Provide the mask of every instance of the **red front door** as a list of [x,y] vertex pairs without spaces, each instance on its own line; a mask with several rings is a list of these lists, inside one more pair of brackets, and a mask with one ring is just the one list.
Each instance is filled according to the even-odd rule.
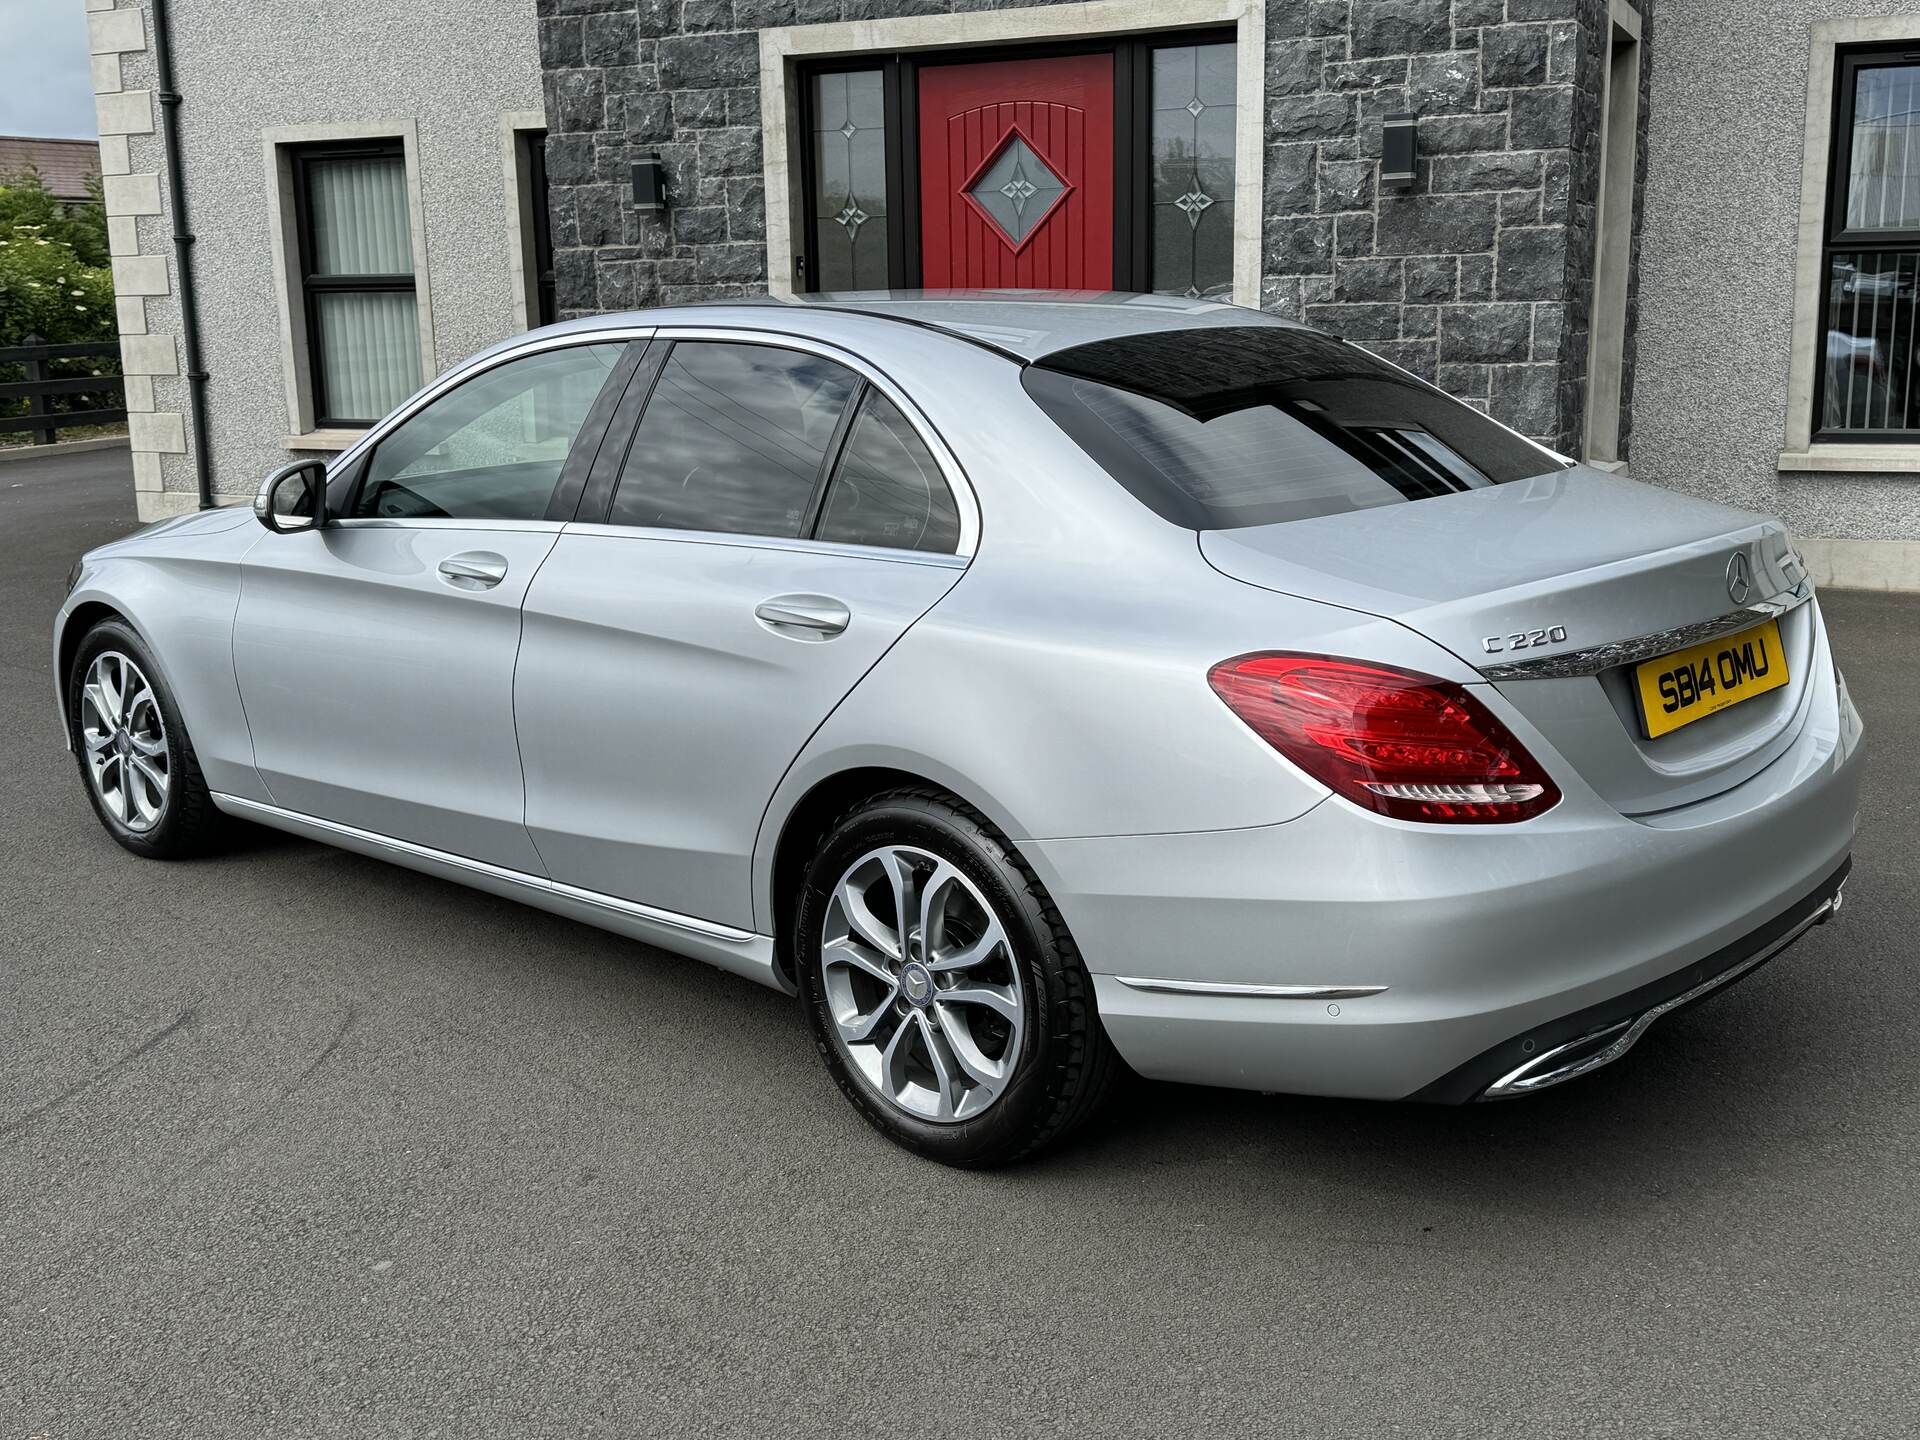
[[1114,282],[1114,83],[1112,54],[929,67],[919,71],[919,124],[923,284],[929,288],[1048,288],[1108,290]]

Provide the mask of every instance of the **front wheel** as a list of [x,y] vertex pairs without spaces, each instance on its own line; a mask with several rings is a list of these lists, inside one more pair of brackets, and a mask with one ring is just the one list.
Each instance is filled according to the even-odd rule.
[[95,626],[80,642],[68,679],[67,693],[69,733],[89,799],[104,828],[125,849],[147,858],[177,858],[201,852],[217,836],[221,817],[214,807],[178,708],[140,638],[121,620],[106,620]]
[[1098,1021],[1088,977],[1059,914],[1017,852],[977,814],[932,791],[902,790],[876,797],[847,814],[833,828],[809,870],[796,912],[793,952],[816,1045],[842,1090],[867,1119],[890,1138],[927,1157],[963,1167],[1008,1164],[1054,1143],[1093,1114],[1110,1085],[1118,1061]]

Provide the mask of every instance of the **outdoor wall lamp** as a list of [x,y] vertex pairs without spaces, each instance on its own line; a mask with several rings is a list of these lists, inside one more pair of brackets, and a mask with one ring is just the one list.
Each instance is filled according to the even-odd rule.
[[1383,116],[1382,153],[1378,178],[1381,189],[1408,190],[1415,185],[1417,161],[1417,116],[1409,112]]
[[662,160],[657,152],[644,152],[632,164],[633,209],[640,211],[665,211],[668,207],[666,180]]

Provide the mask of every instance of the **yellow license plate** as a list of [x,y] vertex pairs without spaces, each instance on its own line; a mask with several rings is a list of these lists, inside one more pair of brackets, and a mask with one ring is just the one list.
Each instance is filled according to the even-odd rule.
[[1789,675],[1777,621],[1769,620],[1757,626],[1640,664],[1634,672],[1646,735],[1652,740],[1748,699],[1788,684]]

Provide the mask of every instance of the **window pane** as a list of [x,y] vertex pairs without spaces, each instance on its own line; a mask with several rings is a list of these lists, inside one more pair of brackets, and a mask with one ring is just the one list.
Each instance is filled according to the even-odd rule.
[[1164,48],[1154,51],[1151,174],[1153,214],[1152,289],[1194,297],[1231,292],[1234,191],[1236,46],[1230,43]]
[[321,292],[314,296],[322,390],[328,419],[369,422],[383,417],[421,386],[419,348],[414,293],[403,291]]
[[1309,331],[1266,326],[1209,328],[1144,334],[1072,347],[1028,367],[1023,378],[1029,392],[1058,425],[1137,498],[1174,523],[1198,530],[1263,525],[1419,500],[1547,473],[1559,467],[1549,455],[1479,413],[1344,342]]
[[403,158],[394,155],[310,159],[305,168],[312,242],[311,264],[316,275],[412,274],[413,268]]
[[373,455],[354,513],[359,516],[542,519],[573,440],[624,346],[604,343],[543,352],[493,368],[432,402],[383,439]]
[[1920,66],[1899,65],[1857,70],[1847,197],[1847,230],[1908,230],[1920,228],[1920,145],[1915,142],[1920,121]]
[[1920,304],[1920,254],[1843,252],[1829,255],[1828,321],[1824,335],[1822,429],[1829,431],[1909,430],[1920,427],[1914,382],[1916,332],[1920,327],[1915,305]]
[[810,354],[750,344],[676,343],[654,389],[625,462],[610,518],[616,524],[797,537],[800,532],[826,450],[857,381],[845,368]]
[[887,288],[887,215],[884,106],[882,74],[878,70],[818,75],[813,80],[814,237],[810,288],[816,290],[858,290]]
[[918,435],[891,402],[876,391],[869,391],[837,466],[816,538],[837,542],[952,553],[958,541],[959,525],[954,501],[941,472]]

